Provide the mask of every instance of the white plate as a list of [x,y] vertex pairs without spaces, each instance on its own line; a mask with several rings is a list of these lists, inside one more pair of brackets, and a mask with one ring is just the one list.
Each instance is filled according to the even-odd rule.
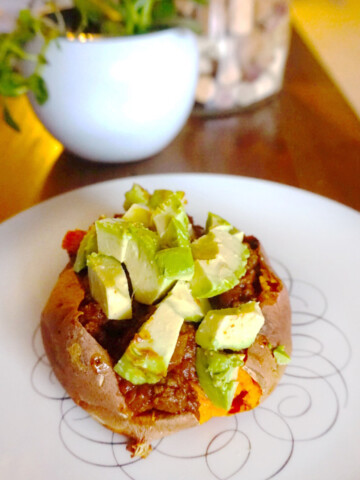
[[[9,479],[61,480],[65,478],[157,480],[168,479],[293,479],[360,479],[360,473],[360,407],[359,367],[360,309],[360,215],[355,211],[327,199],[286,186],[239,177],[194,174],[190,175],[157,175],[116,180],[84,188],[47,201],[0,225],[0,357],[1,379],[0,412],[0,478]],[[273,261],[273,265],[289,287],[293,310],[294,357],[279,387],[262,406],[251,412],[232,417],[214,419],[203,426],[174,435],[155,444],[153,453],[145,460],[132,460],[125,449],[124,439],[99,426],[69,400],[48,367],[37,328],[41,311],[59,272],[66,262],[66,254],[60,248],[62,237],[68,229],[87,227],[99,214],[111,214],[122,211],[123,195],[135,181],[149,189],[166,188],[186,190],[189,211],[198,223],[203,223],[209,210],[219,213],[240,228],[259,237]]]

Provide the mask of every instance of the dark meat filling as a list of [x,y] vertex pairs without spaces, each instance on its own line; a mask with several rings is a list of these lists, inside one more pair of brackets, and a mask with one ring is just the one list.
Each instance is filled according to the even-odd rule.
[[265,263],[261,253],[259,241],[254,236],[244,236],[244,243],[248,245],[250,253],[247,264],[247,269],[245,274],[240,280],[239,284],[230,290],[211,299],[212,306],[215,308],[230,308],[239,306],[239,305],[253,300],[258,301],[262,304],[274,304],[282,287],[281,281],[271,272]]
[[[123,395],[128,406],[136,415],[153,410],[175,414],[190,412],[198,416],[199,404],[196,393],[191,384],[197,381],[195,365],[196,346],[195,339],[195,329],[193,325],[184,323],[181,329],[177,344],[170,362],[166,378],[156,384],[134,385],[118,376],[120,390]],[[132,339],[141,326],[151,315],[155,307],[149,307],[133,301],[133,318],[129,320],[116,321],[108,320],[97,302],[92,299],[89,290],[87,276],[80,275],[81,280],[86,293],[85,297],[79,309],[83,314],[78,318],[86,329],[110,355],[114,365],[123,354]]]
[[177,414],[186,412],[190,412],[198,417],[199,403],[191,382],[197,382],[195,363],[196,346],[195,339],[195,329],[193,325],[184,323],[180,332],[176,347],[169,366],[166,378],[154,385],[147,384],[139,386],[134,385],[124,379],[120,379],[119,383],[121,392],[124,396],[127,404],[132,411],[136,414],[144,413],[150,410],[164,411],[173,414]]
[[[137,386],[119,377],[119,388],[124,397],[129,408],[136,414],[141,414],[149,411],[176,414],[190,412],[199,417],[199,404],[197,395],[192,385],[197,379],[195,364],[196,348],[195,336],[196,328],[193,324],[184,323],[181,329],[177,344],[171,360],[166,378],[154,385],[146,384]],[[151,316],[155,307],[142,305],[133,300],[133,316],[132,320],[112,321],[107,319],[97,302],[93,300],[89,291],[87,274],[80,274],[79,277],[82,282],[86,295],[80,307],[82,314],[79,319],[88,332],[108,351],[114,365],[123,354],[132,339],[143,323]],[[281,283],[266,266],[262,258],[257,238],[248,236],[243,240],[249,246],[250,254],[248,261],[246,274],[242,277],[239,284],[231,290],[211,299],[213,308],[223,308],[234,307],[254,299],[263,303],[274,303],[281,288]],[[201,235],[200,230],[196,235]]]

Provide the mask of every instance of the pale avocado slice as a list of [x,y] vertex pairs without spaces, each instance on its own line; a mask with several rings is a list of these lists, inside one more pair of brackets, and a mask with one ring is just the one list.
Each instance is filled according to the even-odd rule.
[[130,207],[123,215],[122,219],[134,223],[140,223],[148,228],[152,226],[153,222],[152,221],[152,212],[147,206],[133,203]]
[[204,319],[197,330],[196,337],[197,344],[206,349],[219,350],[228,349],[238,351],[249,347],[253,343],[265,320],[258,302],[251,301],[236,308],[232,308],[208,311]]
[[213,229],[207,234],[194,241],[191,245],[195,264],[195,269],[193,278],[191,284],[193,295],[198,298],[209,298],[220,294],[231,289],[239,283],[240,279],[245,273],[249,251],[239,238],[222,229]]
[[152,316],[146,321],[130,343],[127,349],[114,368],[119,375],[135,385],[138,385],[146,383],[153,384],[158,382],[167,375],[168,366],[175,349],[180,330],[184,320],[182,316],[175,311],[166,299],[160,303]]
[[167,278],[160,273],[155,257],[158,250],[156,246],[158,243],[158,236],[151,230],[131,228],[132,240],[128,243],[124,260],[126,266],[129,273],[133,289],[135,299],[141,303],[150,305],[163,296],[176,281],[172,278]]
[[233,235],[241,241],[243,241],[244,233],[240,231],[230,223],[226,220],[220,216],[209,211],[207,219],[205,231],[207,233],[212,230],[217,229],[223,230],[228,232]]
[[175,218],[171,218],[164,233],[163,234],[160,239],[162,248],[179,247],[186,247],[190,245],[190,231],[188,222],[186,221],[183,222]]
[[150,197],[149,202],[149,206],[153,209],[157,208],[160,204],[167,202],[173,198],[174,197],[175,197],[182,203],[184,203],[185,199],[185,193],[182,191],[175,191],[163,189],[156,189]]
[[194,273],[194,262],[190,246],[188,247],[176,247],[159,250],[155,256],[155,261],[158,266],[160,274],[168,279],[179,280],[181,279],[186,280],[190,280]]
[[155,260],[155,256],[159,249],[160,240],[158,234],[140,224],[134,224],[123,219],[104,219],[96,222],[96,227],[98,238],[98,248],[99,252],[114,257],[125,264],[130,277],[134,295],[136,300],[142,303],[150,305],[166,293],[169,288],[174,284],[174,279],[165,277],[160,273],[159,268]]
[[286,365],[291,362],[291,358],[286,352],[285,347],[284,345],[280,345],[277,347],[272,349],[272,352],[278,365]]
[[[183,204],[177,192],[171,192],[171,194],[167,191],[155,191],[150,200],[150,206],[153,210],[153,220],[157,231],[161,238],[165,234],[171,220],[175,219],[183,225],[187,230],[189,225],[189,221]],[[166,192],[166,194],[159,194],[159,192]]]
[[178,281],[168,294],[166,300],[170,306],[188,322],[198,322],[202,320],[211,307],[210,302],[206,299],[195,299],[192,294],[189,283],[185,281]]
[[149,192],[138,184],[134,183],[132,187],[129,191],[125,193],[125,196],[124,209],[127,210],[131,207],[132,204],[141,204],[145,205],[149,204],[150,196]]
[[95,222],[95,226],[97,235],[98,251],[106,255],[112,256],[121,262],[124,261],[128,244],[132,238],[129,228],[131,224],[121,218],[105,218]]
[[92,225],[81,241],[77,254],[74,264],[73,268],[76,273],[78,273],[86,267],[87,257],[93,252],[97,252],[97,237],[95,227],[96,226]]
[[236,391],[239,382],[237,381],[239,369],[244,363],[244,359],[245,355],[241,354],[230,354],[203,349],[198,347],[196,354],[196,369],[198,378],[201,386],[207,396],[213,404],[228,411],[231,407]]
[[100,305],[107,318],[111,320],[131,319],[132,315],[132,306],[126,274],[120,262],[114,258],[101,254],[93,253],[87,257],[88,274],[91,294]]

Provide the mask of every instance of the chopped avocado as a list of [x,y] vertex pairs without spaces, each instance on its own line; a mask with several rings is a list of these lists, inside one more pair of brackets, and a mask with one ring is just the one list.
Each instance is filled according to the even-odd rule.
[[160,189],[159,189],[154,191],[154,193],[150,196],[149,203],[150,208],[154,209],[156,208],[161,204],[168,201],[173,197],[175,197],[183,203],[184,203],[185,193],[181,191],[177,191],[175,192],[170,190]]
[[168,366],[175,349],[180,330],[184,320],[182,316],[177,313],[166,299],[160,303],[152,316],[142,326],[131,342],[123,355],[115,366],[114,369],[119,375],[135,385],[147,383],[153,384],[158,382],[167,375]]
[[174,217],[171,218],[167,227],[164,233],[161,237],[161,245],[163,248],[178,247],[185,247],[190,245],[190,238],[189,227],[186,221],[182,222]]
[[242,242],[245,234],[241,232],[226,220],[216,214],[209,212],[208,217],[206,223],[206,234],[211,230],[216,229],[214,228],[224,230],[235,236],[237,238]]
[[131,241],[128,243],[125,255],[124,262],[129,273],[133,289],[135,299],[142,303],[150,305],[164,295],[167,291],[176,281],[172,278],[168,278],[162,275],[155,259],[159,246],[159,239],[157,234],[141,226],[133,226],[129,230]]
[[120,262],[114,258],[101,254],[93,253],[87,257],[88,274],[89,278],[90,290],[93,297],[100,305],[108,319],[115,320],[128,319],[132,317],[132,306],[126,274]]
[[125,193],[125,196],[124,209],[127,210],[131,207],[132,204],[140,204],[147,205],[149,202],[150,196],[149,192],[139,185],[135,183],[129,191]]
[[196,369],[199,381],[202,388],[207,396],[213,404],[228,411],[231,407],[236,391],[238,384],[237,377],[238,379],[239,369],[244,363],[244,354],[231,354],[206,350],[202,348],[197,348],[196,359]]
[[73,268],[76,273],[79,273],[82,269],[86,267],[87,257],[89,255],[93,252],[97,252],[97,237],[95,227],[96,226],[92,225],[82,240],[79,247]]
[[178,281],[168,294],[166,300],[172,307],[175,311],[183,317],[185,321],[192,322],[198,322],[202,320],[211,307],[209,301],[206,299],[196,299],[192,296],[190,287],[188,282],[182,281]]
[[160,274],[169,279],[177,280],[180,279],[189,280],[192,278],[194,271],[194,263],[190,247],[174,247],[160,250],[155,254],[155,261],[158,266]]
[[121,219],[134,223],[140,223],[144,225],[144,226],[148,228],[152,226],[152,214],[150,210],[147,206],[133,203],[130,207],[125,213]]
[[209,298],[229,290],[238,284],[241,277],[245,274],[247,261],[249,255],[249,251],[246,245],[244,245],[240,239],[226,231],[218,229],[214,229],[207,234],[194,241],[191,246],[195,262],[195,270],[191,285],[193,295],[198,298]]
[[168,278],[161,274],[159,267],[155,259],[156,253],[159,251],[160,241],[158,234],[140,224],[135,224],[122,219],[104,219],[96,222],[96,226],[98,238],[98,248],[99,252],[112,256],[126,265],[130,277],[135,299],[140,302],[150,305],[166,293],[169,288],[173,285],[175,280],[172,278]]
[[[184,228],[188,229],[189,223],[188,217],[183,204],[177,193],[172,192],[171,195],[166,196],[162,202],[152,204],[150,200],[150,204],[153,209],[153,220],[157,231],[161,238],[165,234],[169,224],[172,219],[176,219],[179,222],[184,225]],[[152,206],[155,204],[157,206]]]
[[284,344],[279,346],[273,349],[272,350],[273,354],[278,365],[287,365],[291,360],[290,356],[286,353]]
[[208,311],[204,319],[197,330],[196,337],[197,344],[206,349],[219,350],[229,349],[236,351],[247,348],[254,342],[257,335],[264,323],[264,317],[258,303],[251,300],[250,302],[243,304],[239,307]]
[[220,251],[219,248],[219,244],[216,240],[215,235],[211,234],[212,235],[206,235],[202,236],[196,240],[191,244],[193,255],[196,260],[214,260],[218,256]]
[[129,227],[130,223],[120,218],[105,218],[95,222],[95,226],[97,235],[98,249],[99,253],[102,253],[106,255],[112,256],[121,262],[123,262],[128,244],[131,239],[131,235],[129,232]]

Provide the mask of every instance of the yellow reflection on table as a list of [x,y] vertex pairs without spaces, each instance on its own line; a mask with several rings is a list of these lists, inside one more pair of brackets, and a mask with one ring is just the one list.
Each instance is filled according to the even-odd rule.
[[15,99],[9,99],[7,103],[12,115],[20,126],[22,132],[18,133],[7,126],[1,115],[0,124],[0,222],[5,219],[37,203],[40,199],[42,188],[51,169],[63,150],[63,146],[50,135],[45,129],[34,113],[26,96]]

